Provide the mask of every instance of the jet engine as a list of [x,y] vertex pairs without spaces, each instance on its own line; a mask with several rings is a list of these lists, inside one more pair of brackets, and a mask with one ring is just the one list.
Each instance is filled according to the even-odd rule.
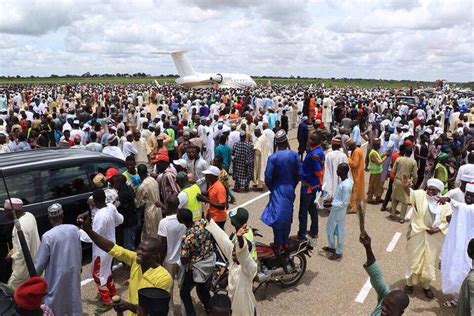
[[222,75],[218,73],[218,74],[211,76],[209,80],[215,82],[219,84],[223,82],[223,77]]

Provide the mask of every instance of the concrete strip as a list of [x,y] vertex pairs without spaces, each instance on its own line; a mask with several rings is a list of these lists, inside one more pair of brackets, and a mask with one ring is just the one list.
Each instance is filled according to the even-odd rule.
[[357,296],[355,300],[357,302],[363,304],[369,292],[372,287],[370,282],[370,278],[368,278],[360,291]]
[[391,252],[393,251],[401,236],[401,234],[400,232],[396,232],[393,237],[392,239],[388,245],[386,249],[387,252]]
[[[81,287],[82,287],[88,284],[93,281],[93,278],[88,278],[82,281],[81,282]],[[123,266],[123,263],[119,263],[117,264],[112,267],[112,271],[114,271],[119,268]]]
[[228,212],[230,212],[236,210],[237,208],[246,206],[266,196],[270,194],[270,191],[263,193],[256,197],[238,206],[234,208],[229,210]]

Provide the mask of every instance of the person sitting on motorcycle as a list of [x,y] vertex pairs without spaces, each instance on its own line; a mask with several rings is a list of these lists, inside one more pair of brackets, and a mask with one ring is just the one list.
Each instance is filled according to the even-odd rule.
[[236,232],[231,238],[211,219],[209,211],[205,214],[208,221],[206,228],[213,236],[223,254],[228,261],[228,293],[232,302],[232,313],[236,315],[255,315],[256,300],[253,291],[253,281],[257,273],[256,252],[256,248],[253,239],[253,231],[246,226],[249,216],[248,210],[239,207],[237,210],[232,210],[229,214],[232,226],[235,228]]

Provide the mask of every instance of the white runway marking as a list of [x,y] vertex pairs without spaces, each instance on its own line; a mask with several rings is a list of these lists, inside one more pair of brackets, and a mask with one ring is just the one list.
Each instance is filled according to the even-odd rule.
[[240,205],[228,211],[229,212],[233,211],[240,207],[243,207],[252,203],[270,194],[270,191],[269,191],[267,192],[266,192]]
[[401,236],[401,234],[400,232],[396,232],[392,239],[388,245],[386,249],[387,252],[392,252],[395,247]]
[[89,278],[87,279],[86,279],[82,281],[81,282],[81,287],[82,287],[87,284],[93,281],[93,278]]
[[360,303],[364,303],[365,300],[369,292],[372,287],[370,283],[370,278],[368,278],[360,291],[357,296],[355,300],[356,302]]
[[[82,287],[93,281],[93,278],[88,278],[82,281],[81,282],[81,287]],[[119,263],[117,264],[112,267],[112,271],[114,271],[119,268],[123,266],[123,264],[121,263]]]

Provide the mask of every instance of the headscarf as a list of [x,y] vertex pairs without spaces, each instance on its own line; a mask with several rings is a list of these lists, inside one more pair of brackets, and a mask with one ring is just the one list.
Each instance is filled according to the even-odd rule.
[[441,221],[441,206],[438,202],[438,196],[440,192],[444,189],[444,185],[442,181],[438,179],[434,178],[427,180],[427,187],[435,187],[439,191],[437,196],[427,196],[428,206],[429,211],[435,216],[435,218],[432,225],[433,228],[437,228],[440,225]]

